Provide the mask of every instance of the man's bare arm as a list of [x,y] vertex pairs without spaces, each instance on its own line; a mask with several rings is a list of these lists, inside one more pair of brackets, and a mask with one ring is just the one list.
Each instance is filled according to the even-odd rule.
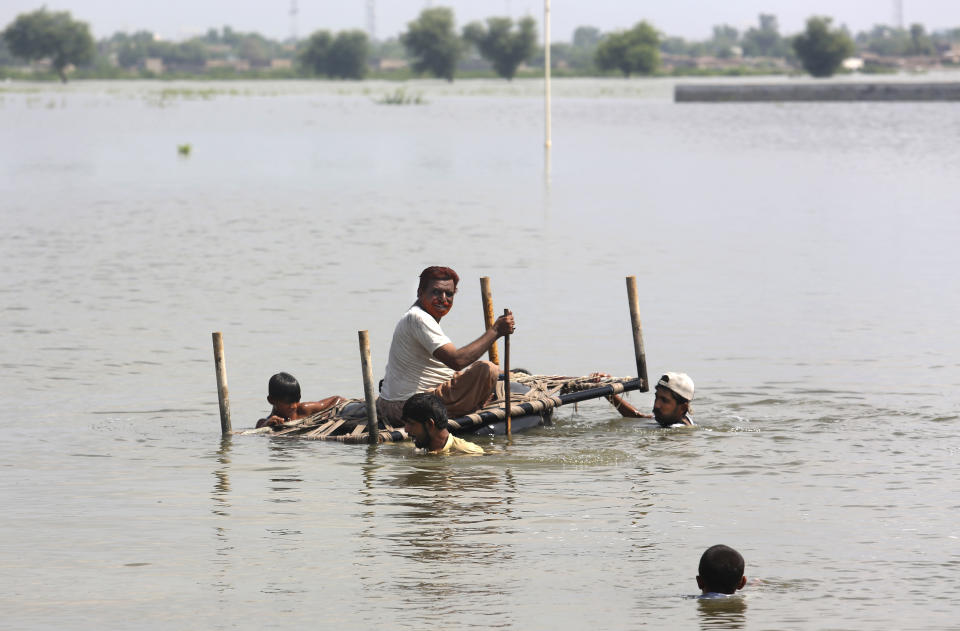
[[462,370],[480,358],[499,337],[511,333],[515,330],[514,318],[511,311],[508,315],[500,316],[484,334],[465,346],[458,349],[451,342],[435,350],[433,354],[435,358],[453,370]]
[[309,402],[303,402],[299,404],[297,410],[298,418],[306,417],[328,409],[346,400],[342,397],[335,395],[319,401]]
[[626,418],[653,418],[652,414],[643,413],[638,410],[628,402],[617,395],[611,395],[606,398],[620,414]]

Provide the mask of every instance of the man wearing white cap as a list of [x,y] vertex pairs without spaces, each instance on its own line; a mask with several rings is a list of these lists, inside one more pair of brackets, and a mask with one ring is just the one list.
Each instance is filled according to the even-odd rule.
[[[663,427],[670,427],[676,425],[693,425],[689,412],[689,407],[694,395],[694,384],[691,378],[685,373],[667,372],[659,380],[656,386],[652,417]],[[613,406],[623,416],[629,418],[651,418],[651,415],[641,413],[630,404],[618,396],[608,397]]]

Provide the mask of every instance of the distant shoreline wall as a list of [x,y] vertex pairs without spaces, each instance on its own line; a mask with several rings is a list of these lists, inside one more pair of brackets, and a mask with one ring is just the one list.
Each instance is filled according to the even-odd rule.
[[749,84],[731,85],[715,84],[709,85],[679,84],[674,87],[674,102],[771,102],[794,101],[960,101],[960,82],[906,83],[815,83],[793,84]]

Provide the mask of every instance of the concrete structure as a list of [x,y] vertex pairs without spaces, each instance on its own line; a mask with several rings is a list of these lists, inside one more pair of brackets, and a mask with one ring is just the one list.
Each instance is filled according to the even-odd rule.
[[895,83],[805,82],[801,83],[705,85],[679,84],[674,87],[674,102],[772,102],[795,101],[960,101],[960,82],[922,83],[909,82]]

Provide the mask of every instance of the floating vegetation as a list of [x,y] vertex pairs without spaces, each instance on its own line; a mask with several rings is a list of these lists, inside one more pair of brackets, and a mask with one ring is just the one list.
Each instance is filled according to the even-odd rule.
[[168,99],[177,98],[210,100],[219,93],[223,93],[225,91],[208,88],[203,89],[183,88],[165,88],[159,92],[159,99]]
[[189,156],[192,149],[191,144],[186,143],[178,145],[177,149],[179,155],[184,156]]
[[391,93],[386,93],[374,102],[384,105],[418,105],[426,103],[421,92],[412,93],[408,93],[405,88],[399,87]]

